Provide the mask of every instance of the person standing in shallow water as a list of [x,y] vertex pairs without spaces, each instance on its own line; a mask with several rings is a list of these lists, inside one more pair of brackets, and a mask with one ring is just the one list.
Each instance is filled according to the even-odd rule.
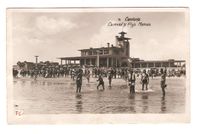
[[77,76],[76,81],[76,87],[77,85],[76,93],[80,93],[81,92],[82,82],[82,70],[80,69]]
[[135,73],[132,72],[134,71],[130,71],[129,77],[128,78],[130,90],[130,94],[134,94],[135,92],[135,82],[136,78],[135,77]]
[[34,72],[34,80],[37,80],[38,74],[38,69],[39,68],[35,67]]
[[111,73],[109,73],[108,76],[109,83],[109,87],[111,87],[112,77],[113,77]]
[[105,87],[104,89],[104,83],[103,79],[101,75],[99,75],[99,77],[97,81],[100,83],[97,85],[97,90],[98,90],[100,85],[102,85],[104,91]]
[[161,71],[161,87],[163,96],[165,96],[165,88],[167,87],[166,82],[166,69],[163,73],[163,71]]
[[86,72],[86,77],[89,84],[90,81],[90,72],[89,68]]
[[143,91],[145,86],[147,91],[148,90],[149,78],[148,73],[147,75],[146,70],[143,70],[143,72],[141,78],[142,85],[142,89]]

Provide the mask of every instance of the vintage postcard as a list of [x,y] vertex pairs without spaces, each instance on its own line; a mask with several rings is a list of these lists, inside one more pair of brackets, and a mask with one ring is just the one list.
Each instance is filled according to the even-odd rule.
[[172,123],[178,122],[185,123],[190,122],[190,83],[189,32],[189,8],[7,8],[7,102],[8,124],[42,124],[75,123],[161,123],[169,122]]

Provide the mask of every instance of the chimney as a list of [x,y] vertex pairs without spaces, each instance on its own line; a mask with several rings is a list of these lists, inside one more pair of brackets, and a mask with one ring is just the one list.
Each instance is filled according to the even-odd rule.
[[107,43],[108,49],[110,47],[110,43]]

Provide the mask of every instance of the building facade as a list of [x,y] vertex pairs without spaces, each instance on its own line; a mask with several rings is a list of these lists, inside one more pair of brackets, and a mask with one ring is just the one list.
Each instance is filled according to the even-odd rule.
[[172,68],[176,69],[175,68],[181,69],[185,69],[185,61],[183,60],[176,60],[172,59],[166,60],[151,60],[147,61],[141,60],[137,58],[132,58],[132,62],[131,63],[133,68],[148,68],[146,69],[151,68],[169,68],[174,69]]
[[21,69],[26,71],[31,70],[36,68],[34,67],[38,67],[41,68],[43,66],[55,66],[53,67],[58,66],[59,66],[59,63],[57,62],[52,62],[48,61],[42,62],[41,60],[38,64],[38,60],[36,63],[32,62],[26,62],[28,61],[20,62],[20,61],[16,63],[18,64],[12,67],[17,70],[21,70]]
[[[116,36],[116,44],[114,45],[109,43],[108,42],[106,47],[96,48],[83,49],[79,50],[81,52],[81,56],[75,57],[64,57],[58,58],[61,60],[61,64],[74,65],[87,66],[106,67],[119,67],[124,66],[124,67],[128,66],[129,63],[128,60],[130,56],[130,45],[129,40],[132,38],[129,38],[125,37],[126,32],[119,32],[120,36]],[[63,62],[64,60],[64,64]]]
[[58,58],[61,60],[61,64],[64,65],[74,65],[83,66],[102,67],[123,67],[142,68],[181,68],[185,66],[185,61],[183,60],[173,60],[175,59],[163,60],[145,61],[138,58],[131,58],[130,55],[130,45],[129,40],[132,39],[124,36],[128,33],[122,32],[119,33],[119,36],[115,36],[116,41],[114,45],[109,43],[108,42],[106,47],[94,48],[83,49],[79,50],[81,54],[80,55],[82,56],[74,57],[64,57]]

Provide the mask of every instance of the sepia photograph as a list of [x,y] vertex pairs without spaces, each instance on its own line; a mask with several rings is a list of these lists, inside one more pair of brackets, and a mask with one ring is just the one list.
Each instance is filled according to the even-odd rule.
[[190,50],[189,41],[189,12],[188,8],[7,8],[7,67],[7,103],[8,123],[13,124],[32,124],[81,123],[141,123],[190,122],[190,59],[189,54]]

